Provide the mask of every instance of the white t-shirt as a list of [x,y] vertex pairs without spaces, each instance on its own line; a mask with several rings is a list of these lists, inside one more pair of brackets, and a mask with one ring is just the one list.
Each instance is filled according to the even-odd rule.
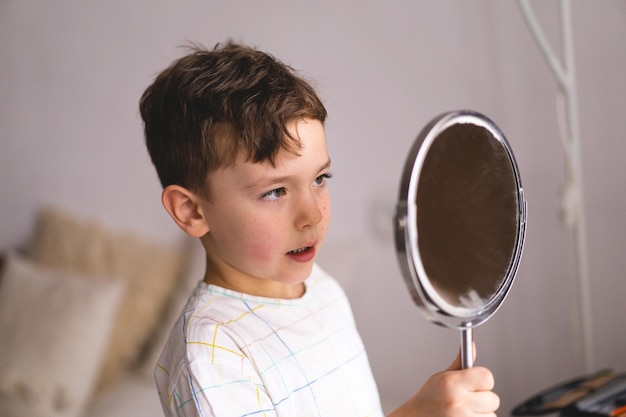
[[316,266],[307,281],[305,294],[300,299],[286,300],[253,296],[202,283],[196,288],[171,333],[155,370],[155,378],[165,416],[268,417],[272,416],[299,417],[325,416],[329,417],[382,416],[379,397],[364,347],[356,328],[346,296],[336,281]]

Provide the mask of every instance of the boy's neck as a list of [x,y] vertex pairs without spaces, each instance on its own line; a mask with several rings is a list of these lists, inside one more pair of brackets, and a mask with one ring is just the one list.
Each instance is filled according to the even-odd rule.
[[261,278],[251,276],[233,271],[219,271],[219,268],[213,268],[212,268],[208,261],[203,281],[208,285],[213,285],[248,295],[279,299],[296,299],[302,297],[305,292],[305,286],[304,282],[300,282],[292,284],[281,283]]

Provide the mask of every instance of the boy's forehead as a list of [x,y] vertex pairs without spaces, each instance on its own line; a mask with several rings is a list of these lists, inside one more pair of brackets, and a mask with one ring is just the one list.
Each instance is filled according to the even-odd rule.
[[324,144],[324,152],[312,157],[310,154],[281,149],[277,155],[274,162],[266,160],[256,162],[242,155],[238,155],[233,164],[229,168],[233,171],[254,176],[270,176],[268,177],[290,175],[300,173],[304,173],[312,167],[322,166],[330,160]]
[[316,173],[328,167],[330,162],[322,123],[316,121],[316,123],[307,122],[299,123],[297,128],[298,138],[301,144],[301,148],[297,150],[280,149],[273,163],[269,160],[254,162],[245,150],[239,150],[233,162],[214,171],[209,177],[221,177],[225,175],[233,175],[241,179],[250,178],[259,178],[293,176],[301,174],[307,175]]

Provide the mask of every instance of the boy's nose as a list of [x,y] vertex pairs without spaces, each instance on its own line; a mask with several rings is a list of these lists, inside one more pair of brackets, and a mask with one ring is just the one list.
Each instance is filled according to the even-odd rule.
[[323,215],[318,198],[314,193],[310,193],[302,197],[296,221],[296,226],[299,228],[304,228],[316,225],[323,219]]

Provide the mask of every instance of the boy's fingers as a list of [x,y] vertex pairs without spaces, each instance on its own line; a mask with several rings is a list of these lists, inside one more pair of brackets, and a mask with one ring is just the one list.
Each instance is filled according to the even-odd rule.
[[491,391],[484,391],[475,394],[472,398],[472,403],[467,406],[478,414],[488,414],[495,413],[500,406],[500,399],[498,395]]
[[483,366],[478,366],[466,371],[465,374],[466,378],[465,380],[467,384],[466,386],[469,390],[474,392],[485,391],[490,391],[494,389],[495,385],[495,380],[493,375],[491,371]]
[[[446,371],[450,371],[461,370],[462,368],[461,355],[461,351],[460,348],[456,357],[449,366],[446,370]],[[475,342],[472,342],[472,352],[473,362],[475,362],[476,358],[476,346]]]
[[449,366],[446,370],[447,371],[453,371],[460,370],[461,368],[461,352],[460,349],[456,357]]

